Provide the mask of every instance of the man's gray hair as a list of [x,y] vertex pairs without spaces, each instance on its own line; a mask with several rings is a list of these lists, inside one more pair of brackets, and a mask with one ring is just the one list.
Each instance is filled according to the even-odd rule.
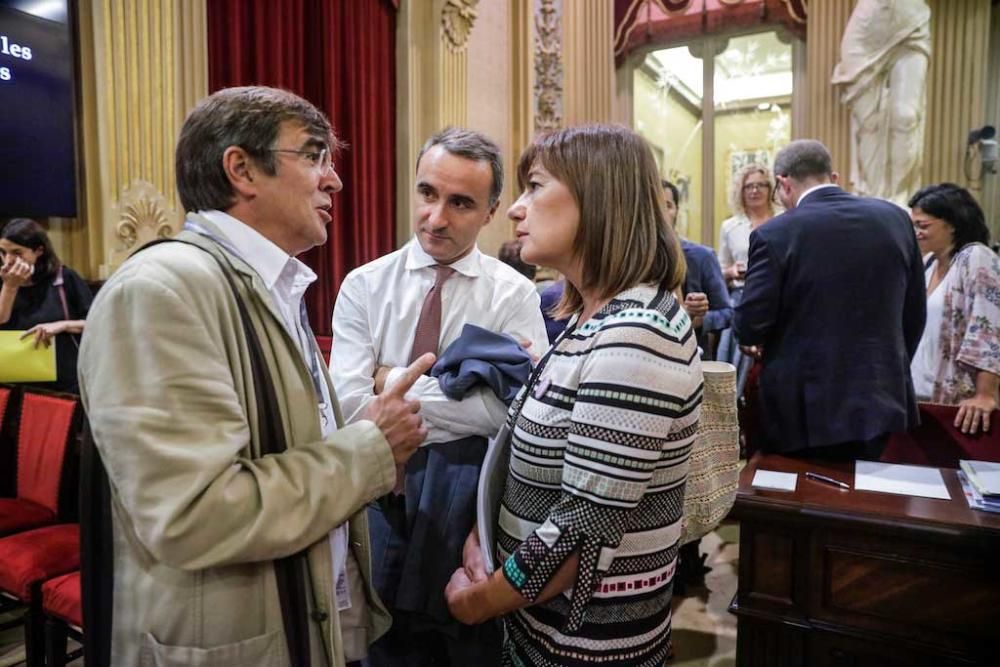
[[223,88],[201,100],[188,116],[182,127],[175,154],[175,167],[179,197],[186,211],[218,209],[227,210],[235,201],[235,194],[223,167],[223,154],[231,146],[241,147],[268,176],[276,174],[276,162],[272,150],[284,122],[298,123],[312,136],[327,144],[332,156],[343,146],[334,136],[329,122],[325,115],[308,101],[288,91],[264,86]]
[[832,158],[826,146],[817,140],[809,139],[794,140],[779,151],[775,159],[773,170],[775,175],[790,177],[799,181],[809,177],[820,177],[832,175]]
[[439,145],[450,154],[477,162],[488,162],[491,168],[492,176],[488,206],[493,207],[499,199],[503,188],[504,170],[501,152],[496,143],[482,133],[462,128],[448,127],[431,136],[425,143],[418,154],[416,169],[419,168],[420,159],[429,150]]

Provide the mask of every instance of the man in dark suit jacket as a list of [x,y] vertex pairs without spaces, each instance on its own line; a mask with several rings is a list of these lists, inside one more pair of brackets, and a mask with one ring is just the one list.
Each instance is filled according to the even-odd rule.
[[775,159],[776,193],[788,210],[751,233],[746,287],[735,317],[736,334],[750,352],[763,358],[759,392],[766,451],[839,459],[878,458],[889,432],[906,430],[918,420],[909,366],[924,327],[926,312],[925,285],[921,257],[907,212],[889,202],[850,195],[837,186],[828,150],[818,141],[799,139],[780,151]]

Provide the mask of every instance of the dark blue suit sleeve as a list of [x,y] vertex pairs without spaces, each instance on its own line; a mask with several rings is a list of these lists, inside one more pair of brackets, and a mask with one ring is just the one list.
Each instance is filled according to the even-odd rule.
[[710,252],[703,260],[703,269],[704,289],[709,302],[709,310],[704,317],[702,327],[703,332],[720,331],[730,326],[733,319],[733,310],[728,290],[718,262],[714,254]]
[[923,260],[914,234],[911,230],[910,234],[911,248],[911,264],[903,312],[903,327],[904,341],[909,359],[912,360],[917,348],[925,327],[927,300]]
[[773,256],[766,239],[760,234],[760,230],[755,230],[750,237],[748,265],[742,302],[737,306],[735,316],[735,330],[741,345],[761,345],[765,343],[775,324],[780,307],[781,283],[781,267]]

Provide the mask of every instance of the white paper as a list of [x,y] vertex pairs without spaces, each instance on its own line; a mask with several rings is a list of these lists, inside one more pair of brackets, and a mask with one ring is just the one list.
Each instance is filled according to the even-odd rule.
[[755,472],[752,482],[752,486],[756,488],[760,488],[787,491],[794,491],[797,483],[797,473],[791,473],[763,470],[758,468]]
[[854,489],[913,496],[950,500],[951,498],[939,469],[930,467],[893,464],[869,461],[856,461]]

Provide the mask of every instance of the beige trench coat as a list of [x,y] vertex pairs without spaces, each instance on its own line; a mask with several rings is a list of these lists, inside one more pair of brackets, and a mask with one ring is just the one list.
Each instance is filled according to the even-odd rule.
[[[272,560],[307,549],[311,606],[311,628],[313,665],[344,665],[339,618],[334,601],[329,531],[348,520],[351,546],[360,568],[369,605],[368,636],[372,641],[387,630],[391,619],[373,591],[365,504],[393,488],[395,471],[390,447],[372,422],[362,422],[342,428],[322,440],[313,380],[257,273],[204,236],[182,231],[181,237],[220,257],[242,291],[273,378],[289,450],[280,456],[261,456],[250,362],[236,304],[217,262],[202,250],[173,242],[145,250],[119,269],[101,290],[90,313],[80,352],[81,395],[112,487],[114,555],[113,663],[124,666],[278,666],[288,661]],[[208,221],[197,217],[197,224],[224,238]],[[343,425],[339,406],[334,406],[339,427]]]

